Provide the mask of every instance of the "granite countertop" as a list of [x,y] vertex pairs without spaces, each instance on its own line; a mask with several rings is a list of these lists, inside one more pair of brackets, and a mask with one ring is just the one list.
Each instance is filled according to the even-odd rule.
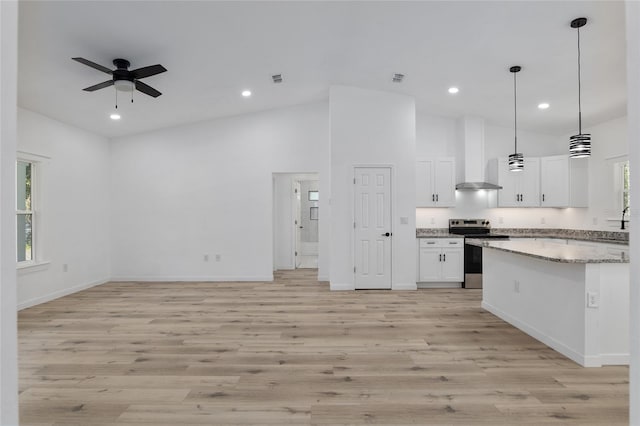
[[616,231],[581,230],[571,229],[535,228],[492,228],[491,233],[509,235],[510,237],[531,238],[555,238],[562,239],[609,243],[616,244],[628,244],[629,238],[628,232]]
[[557,262],[568,263],[629,263],[629,256],[623,251],[616,255],[604,252],[596,247],[592,247],[558,243],[522,238],[511,240],[493,240],[467,239],[465,243],[485,248],[489,248],[530,256],[536,258]]
[[457,234],[450,234],[448,228],[418,228],[416,231],[416,238],[464,238],[464,236]]
[[[629,232],[613,231],[580,230],[570,229],[540,228],[492,228],[490,233],[494,234],[507,235],[514,238],[552,238],[595,242],[628,245]],[[461,236],[456,234],[450,234],[448,228],[418,228],[416,231],[416,238],[461,238]]]

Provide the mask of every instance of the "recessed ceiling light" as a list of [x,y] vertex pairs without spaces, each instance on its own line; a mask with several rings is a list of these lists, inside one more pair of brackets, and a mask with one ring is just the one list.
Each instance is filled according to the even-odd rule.
[[455,94],[459,92],[459,89],[456,87],[450,87],[448,90],[449,93],[451,94]]
[[241,93],[243,97],[250,97],[252,93],[251,92],[250,90],[243,90],[245,91],[241,91],[243,92]]
[[120,120],[121,118],[121,116],[117,113],[112,113],[110,116],[111,119],[114,120]]
[[539,109],[546,109],[550,107],[549,103],[540,103],[538,106]]

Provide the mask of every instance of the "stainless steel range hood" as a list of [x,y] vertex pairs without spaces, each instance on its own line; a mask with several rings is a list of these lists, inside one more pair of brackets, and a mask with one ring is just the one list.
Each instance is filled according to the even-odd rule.
[[487,182],[484,177],[485,173],[484,144],[485,129],[484,124],[484,119],[480,118],[465,116],[457,121],[456,136],[456,141],[457,161],[462,164],[459,170],[463,171],[464,175],[457,180],[461,183],[456,184],[456,190],[495,190],[502,189],[502,187],[494,183]]
[[456,184],[455,190],[495,190],[502,189],[502,187],[496,184],[491,183],[487,182],[464,182]]

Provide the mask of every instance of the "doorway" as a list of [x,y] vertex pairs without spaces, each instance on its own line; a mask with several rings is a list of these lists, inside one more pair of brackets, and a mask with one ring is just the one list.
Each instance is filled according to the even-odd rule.
[[355,203],[354,207],[355,289],[391,289],[392,271],[392,258],[391,199],[391,167],[355,167],[354,172],[354,184],[355,188],[354,197]]
[[319,204],[321,195],[319,191],[319,175],[315,173],[273,173],[273,270],[318,269],[320,219]]

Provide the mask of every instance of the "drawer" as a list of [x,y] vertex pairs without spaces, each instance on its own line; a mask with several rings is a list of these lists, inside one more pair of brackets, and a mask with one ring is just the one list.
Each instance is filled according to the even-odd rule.
[[462,247],[463,245],[464,239],[460,238],[419,238],[419,248],[438,247],[442,248],[445,247]]

